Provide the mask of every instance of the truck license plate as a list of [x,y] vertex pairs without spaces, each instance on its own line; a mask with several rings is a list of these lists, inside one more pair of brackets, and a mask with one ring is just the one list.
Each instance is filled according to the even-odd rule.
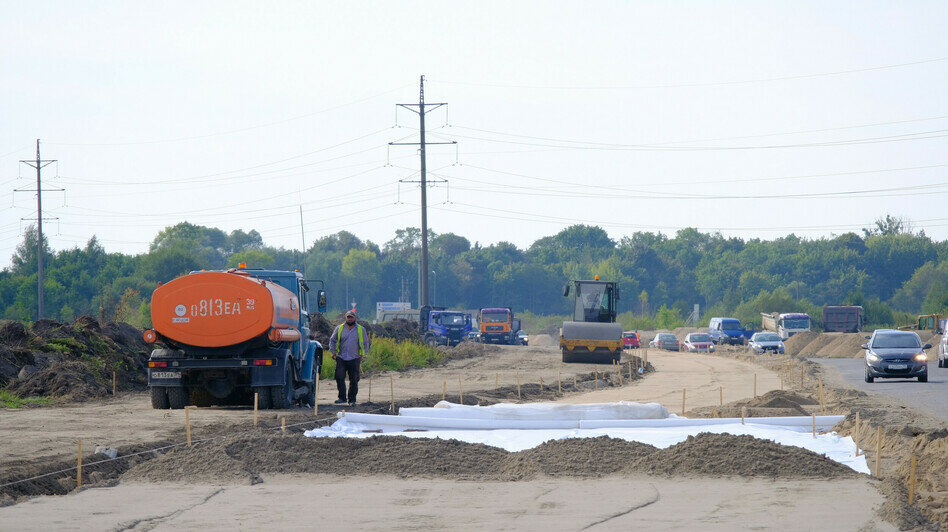
[[889,364],[887,369],[894,370],[903,370],[908,368],[909,367],[905,364]]
[[177,379],[181,377],[181,373],[178,371],[153,371],[151,374],[152,378],[157,379]]

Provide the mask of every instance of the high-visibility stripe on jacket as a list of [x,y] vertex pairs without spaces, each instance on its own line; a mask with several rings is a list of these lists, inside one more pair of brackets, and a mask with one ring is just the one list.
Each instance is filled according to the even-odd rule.
[[[357,323],[356,322],[359,344],[359,356],[365,356],[364,339],[364,327]],[[337,355],[341,354],[341,341],[342,331],[345,324],[341,324],[337,327],[336,334],[336,353]]]

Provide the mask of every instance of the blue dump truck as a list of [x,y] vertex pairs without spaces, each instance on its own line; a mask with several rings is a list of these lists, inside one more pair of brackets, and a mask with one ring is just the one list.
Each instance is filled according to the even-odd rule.
[[[315,404],[315,380],[322,362],[322,345],[309,338],[308,285],[323,281],[307,280],[298,272],[250,269],[241,264],[238,268],[222,271],[196,271],[158,286],[151,298],[152,329],[144,331],[145,342],[157,344],[148,361],[148,378],[153,409],[179,409],[191,404],[199,406],[214,404],[252,404],[256,393],[259,408],[286,408],[298,403],[311,405]],[[321,313],[326,307],[325,290],[316,291],[315,305]]]
[[713,342],[717,344],[742,345],[746,345],[749,339],[754,333],[753,327],[747,328],[743,326],[738,319],[725,317],[712,317],[709,323],[708,332]]
[[419,313],[419,320],[420,332],[425,343],[432,346],[441,345],[455,346],[467,339],[472,329],[472,314],[463,312],[448,310],[443,307],[424,306]]

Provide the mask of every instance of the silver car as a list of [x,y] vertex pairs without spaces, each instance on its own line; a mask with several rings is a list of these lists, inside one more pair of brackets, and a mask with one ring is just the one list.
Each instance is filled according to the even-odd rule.
[[785,345],[778,334],[771,332],[760,332],[753,334],[747,346],[756,354],[763,354],[769,351],[781,354],[785,353]]

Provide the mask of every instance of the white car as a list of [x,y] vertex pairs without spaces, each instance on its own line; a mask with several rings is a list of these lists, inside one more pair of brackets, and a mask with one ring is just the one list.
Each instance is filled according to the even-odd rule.
[[938,359],[937,363],[939,368],[944,368],[948,367],[948,333],[943,334],[938,347]]
[[763,354],[769,351],[782,354],[785,353],[785,346],[779,335],[773,332],[760,332],[753,334],[747,346],[757,354]]

